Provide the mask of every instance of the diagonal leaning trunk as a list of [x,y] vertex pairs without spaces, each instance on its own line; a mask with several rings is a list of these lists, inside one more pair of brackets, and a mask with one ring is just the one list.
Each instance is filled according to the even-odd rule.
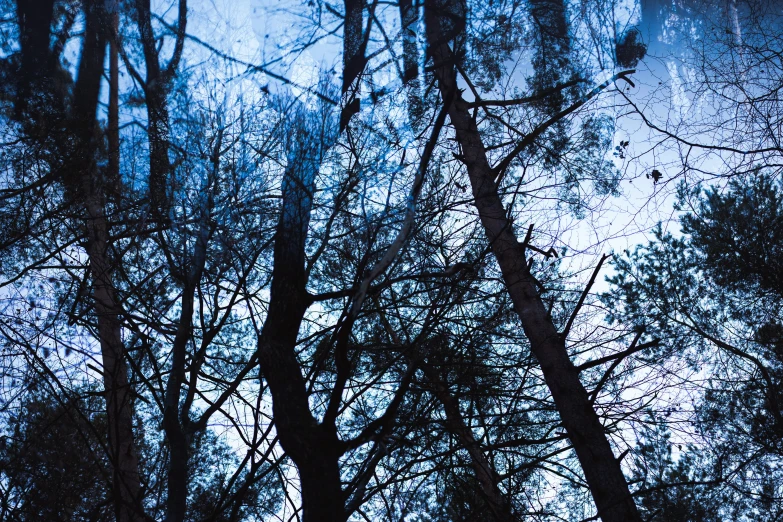
[[557,331],[539,295],[497,189],[484,145],[475,120],[471,116],[468,105],[458,90],[455,63],[459,59],[451,49],[444,35],[442,19],[447,16],[453,0],[425,0],[425,21],[430,54],[435,65],[434,72],[443,100],[453,100],[449,108],[449,116],[467,168],[478,214],[502,273],[504,281],[532,350],[539,363],[568,436],[573,445],[597,508],[599,517],[605,522],[641,522],[641,518],[633,501],[619,461],[615,458],[604,429],[588,398],[588,394],[579,379],[577,370],[569,358],[563,336]]

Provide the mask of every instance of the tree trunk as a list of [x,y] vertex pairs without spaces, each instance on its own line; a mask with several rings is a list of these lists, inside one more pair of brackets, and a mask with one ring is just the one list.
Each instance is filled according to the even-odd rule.
[[304,522],[328,521],[341,522],[346,521],[345,504],[339,469],[339,458],[342,454],[335,427],[318,423],[311,413],[307,388],[295,350],[300,324],[310,301],[306,291],[305,244],[312,208],[316,174],[321,162],[321,154],[328,144],[321,142],[323,135],[318,129],[308,128],[307,117],[302,117],[303,123],[295,132],[282,187],[283,200],[276,235],[274,250],[274,261],[268,313],[258,340],[258,346],[262,377],[266,380],[272,395],[275,424],[281,445],[296,465],[300,478]]
[[156,218],[165,222],[168,217],[169,202],[168,193],[168,179],[171,167],[168,155],[170,134],[167,98],[168,83],[172,72],[162,71],[155,35],[152,28],[150,0],[137,0],[136,5],[137,24],[139,31],[146,66],[145,98],[148,120],[148,137],[150,160],[150,169],[148,185],[151,211]]
[[113,467],[113,491],[117,522],[145,521],[140,496],[141,488],[138,459],[133,434],[133,416],[127,364],[124,358],[124,346],[121,336],[121,327],[116,298],[111,279],[111,268],[106,255],[108,240],[106,221],[100,205],[90,204],[88,208],[88,253],[93,281],[93,296],[97,318],[103,365],[103,376],[109,433],[109,457]]
[[453,99],[449,112],[468,172],[478,213],[502,273],[503,278],[533,352],[539,363],[567,433],[574,447],[601,518],[606,522],[624,522],[641,521],[618,460],[614,456],[603,427],[589,400],[588,396],[568,355],[563,337],[556,329],[537,291],[536,286],[497,190],[494,178],[476,122],[471,116],[468,105],[459,92],[454,64],[457,58],[442,37],[441,18],[449,5],[435,0],[425,2],[425,19],[430,51],[436,66],[435,73],[443,99]]
[[119,29],[118,0],[112,4],[113,12],[110,12],[112,32],[109,47],[109,99],[107,125],[108,157],[108,177],[115,190],[119,193],[120,187],[120,145],[119,122],[119,55],[116,35]]
[[223,141],[223,132],[219,129],[212,157],[213,169],[206,186],[200,196],[199,230],[187,269],[179,276],[183,279],[183,287],[180,316],[171,351],[171,368],[166,387],[164,406],[163,425],[170,451],[167,485],[168,496],[167,501],[166,522],[182,522],[185,518],[187,506],[190,437],[193,433],[190,417],[193,393],[197,386],[198,368],[200,363],[195,356],[191,362],[191,378],[188,383],[188,397],[180,407],[181,390],[186,381],[187,346],[193,339],[193,317],[196,301],[196,293],[200,285],[206,264],[209,242],[212,231],[210,219],[214,204],[213,191],[216,183],[220,166],[220,153]]
[[103,376],[107,411],[109,452],[113,470],[113,488],[115,513],[118,522],[140,522],[145,520],[140,496],[141,488],[138,459],[133,434],[133,415],[124,346],[121,335],[120,308],[117,301],[112,280],[112,266],[108,254],[110,241],[108,221],[105,214],[105,184],[95,158],[97,147],[95,132],[98,99],[107,44],[105,30],[106,14],[101,2],[85,2],[85,30],[77,83],[74,88],[73,126],[75,145],[68,166],[63,174],[63,181],[69,194],[74,200],[83,204],[86,215],[87,248],[93,285],[93,295],[103,362]]

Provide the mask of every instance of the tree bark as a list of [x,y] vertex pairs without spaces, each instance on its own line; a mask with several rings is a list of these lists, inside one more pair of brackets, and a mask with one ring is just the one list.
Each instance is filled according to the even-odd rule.
[[347,93],[349,89],[354,83],[363,70],[366,62],[364,51],[365,46],[362,25],[363,20],[364,0],[344,0],[345,17],[344,24],[343,47],[343,61],[344,65],[342,90],[343,94]]
[[108,157],[108,178],[118,192],[120,188],[120,150],[119,117],[119,56],[117,40],[117,34],[119,27],[118,0],[114,0],[112,4],[112,11],[110,15],[112,32],[109,45],[109,99],[107,125]]
[[93,294],[103,362],[103,373],[109,434],[109,456],[113,466],[113,488],[116,518],[118,522],[146,521],[141,505],[141,482],[138,459],[133,433],[133,415],[127,365],[124,356],[124,344],[121,337],[121,325],[116,297],[111,279],[111,267],[106,255],[109,241],[106,221],[102,205],[97,201],[99,196],[93,194],[88,205],[88,253],[93,281]]
[[366,53],[367,39],[362,28],[364,5],[364,0],[344,0],[345,16],[343,26],[343,73],[341,110],[339,127],[340,131],[346,128],[352,116],[360,111],[360,101],[359,90],[361,83],[361,75],[367,63]]
[[589,401],[588,396],[578,377],[578,373],[568,355],[563,337],[556,329],[537,290],[536,285],[494,182],[494,173],[488,161],[485,147],[475,121],[470,114],[469,105],[459,93],[454,63],[458,59],[442,36],[441,18],[449,7],[448,0],[426,0],[425,5],[425,21],[431,56],[435,64],[435,74],[443,99],[453,99],[449,109],[449,115],[462,151],[479,217],[498,263],[506,286],[533,352],[539,363],[567,433],[574,447],[600,516],[604,522],[618,522],[641,521],[618,460],[614,456],[603,426]]
[[402,43],[403,53],[403,76],[402,80],[406,85],[409,81],[414,80],[418,77],[419,61],[417,38],[418,14],[412,0],[400,0],[399,5],[401,24]]

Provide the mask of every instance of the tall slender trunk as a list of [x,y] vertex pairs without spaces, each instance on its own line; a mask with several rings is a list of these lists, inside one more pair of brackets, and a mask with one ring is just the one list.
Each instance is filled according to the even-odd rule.
[[346,128],[352,116],[360,111],[360,95],[359,90],[361,83],[361,75],[365,68],[367,62],[366,53],[367,40],[362,28],[364,7],[365,2],[361,0],[344,0],[344,6],[345,14],[343,28],[343,74],[341,108],[339,127],[340,131]]
[[[172,348],[171,369],[167,383],[164,401],[163,426],[169,450],[168,476],[166,477],[167,497],[165,522],[182,522],[185,518],[187,504],[188,482],[187,478],[189,450],[188,426],[182,424],[187,418],[187,411],[180,417],[180,395],[185,376],[187,345],[192,338],[193,330],[192,326],[196,288],[201,277],[202,265],[194,270],[199,272],[197,278],[189,278],[184,284],[179,323]],[[200,246],[198,240],[196,248]]]
[[218,182],[221,154],[223,143],[223,131],[219,129],[216,138],[211,159],[212,170],[202,190],[199,208],[199,227],[192,254],[188,264],[188,270],[181,275],[183,284],[180,315],[176,333],[172,346],[171,370],[166,385],[164,404],[163,425],[170,451],[167,484],[166,522],[182,522],[185,518],[187,506],[189,453],[190,438],[194,431],[190,418],[190,410],[197,383],[198,372],[196,356],[191,363],[191,378],[188,384],[188,398],[180,406],[180,400],[186,374],[187,345],[193,340],[193,317],[196,301],[196,293],[200,285],[206,264],[209,241],[213,231],[211,222],[214,205],[213,192]]
[[188,425],[183,425],[188,418],[185,411],[180,419],[180,395],[185,376],[187,345],[192,338],[193,332],[192,324],[194,311],[195,291],[201,276],[202,265],[198,270],[198,279],[189,279],[184,286],[179,323],[172,348],[172,367],[166,386],[163,417],[163,425],[169,449],[168,475],[166,479],[167,494],[165,522],[183,522],[187,507],[189,446]]
[[108,220],[105,213],[106,198],[104,178],[96,162],[96,113],[107,43],[105,27],[106,15],[102,2],[85,2],[85,20],[84,41],[74,93],[72,127],[76,140],[72,158],[63,176],[63,182],[74,201],[83,204],[86,216],[87,249],[93,286],[93,295],[103,362],[103,376],[107,411],[109,452],[113,470],[113,494],[117,522],[140,522],[145,520],[140,498],[141,486],[138,458],[133,435],[133,415],[124,344],[121,335],[120,309],[112,281],[112,265],[109,255],[110,237]]
[[103,365],[103,378],[105,391],[110,459],[113,467],[113,491],[116,517],[118,522],[145,521],[141,505],[141,484],[138,457],[133,434],[133,415],[127,365],[125,359],[117,301],[111,278],[111,265],[106,254],[109,242],[108,228],[99,195],[93,193],[87,205],[88,217],[87,223],[88,243],[87,250],[93,282],[93,296],[97,318]]
[[604,429],[590,402],[576,370],[568,355],[563,337],[556,329],[539,294],[498,192],[483,142],[475,121],[471,116],[468,104],[459,93],[454,63],[458,59],[442,36],[441,19],[449,5],[446,1],[428,0],[425,4],[425,20],[430,52],[436,65],[435,74],[443,99],[453,99],[449,109],[449,115],[462,151],[480,219],[502,273],[504,281],[532,350],[539,363],[567,433],[574,447],[600,516],[606,522],[626,522],[641,521],[618,460],[614,456]]
[[109,97],[107,130],[108,152],[108,177],[111,183],[115,184],[115,189],[119,192],[120,160],[119,111],[119,55],[116,35],[119,27],[118,0],[112,1],[111,24],[112,33],[109,44]]
[[344,0],[345,18],[344,24],[343,47],[344,65],[342,90],[343,94],[347,93],[358,77],[364,69],[366,59],[364,52],[365,47],[362,28],[364,5],[364,0]]
[[418,78],[419,58],[417,39],[418,13],[412,0],[399,0],[399,7],[401,23],[401,28],[403,55],[403,83],[407,83]]

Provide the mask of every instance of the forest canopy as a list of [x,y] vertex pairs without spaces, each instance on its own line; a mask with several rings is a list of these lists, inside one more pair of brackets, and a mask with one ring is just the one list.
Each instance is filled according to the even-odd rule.
[[345,0],[208,2],[199,0],[0,0],[0,521],[124,522],[355,521],[522,522],[783,521],[783,190],[781,137],[783,73],[783,10],[774,0],[501,0]]

